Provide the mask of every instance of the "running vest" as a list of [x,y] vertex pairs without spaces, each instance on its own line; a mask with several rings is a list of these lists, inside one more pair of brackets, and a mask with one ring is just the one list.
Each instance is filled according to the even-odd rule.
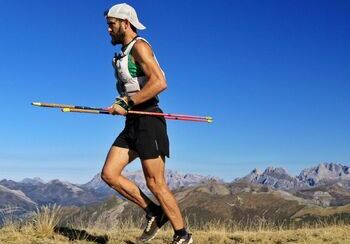
[[[120,96],[133,96],[143,88],[147,81],[147,78],[138,64],[132,61],[131,52],[132,49],[137,40],[141,40],[145,41],[149,45],[150,45],[145,39],[140,37],[136,37],[135,39],[126,46],[125,50],[122,49],[120,53],[115,55],[113,59],[113,66],[115,70],[115,76],[117,80],[116,86]],[[157,100],[154,103],[158,103],[159,100],[157,96],[153,99]],[[156,62],[158,63],[157,59],[155,58]]]

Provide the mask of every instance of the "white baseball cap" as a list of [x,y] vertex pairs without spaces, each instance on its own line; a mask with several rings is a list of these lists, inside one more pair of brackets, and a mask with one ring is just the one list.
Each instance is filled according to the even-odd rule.
[[122,19],[126,19],[136,28],[140,30],[142,30],[146,29],[146,27],[140,23],[138,19],[137,14],[134,8],[129,5],[125,3],[121,3],[123,4],[117,4],[111,7],[108,11],[106,15],[106,17],[112,17]]

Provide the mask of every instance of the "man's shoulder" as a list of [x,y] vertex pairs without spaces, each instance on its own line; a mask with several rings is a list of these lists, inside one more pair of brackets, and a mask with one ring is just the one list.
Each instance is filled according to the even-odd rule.
[[145,39],[141,38],[137,39],[132,49],[132,54],[142,54],[153,53],[152,47],[150,45]]

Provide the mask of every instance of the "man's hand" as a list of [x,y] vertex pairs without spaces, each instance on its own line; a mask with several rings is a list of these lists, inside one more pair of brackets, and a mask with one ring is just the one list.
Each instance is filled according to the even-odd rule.
[[[116,102],[109,107],[108,108],[109,113],[115,115],[125,115],[129,112],[119,104],[118,101]],[[127,105],[127,99],[123,97],[124,98],[120,98],[123,99],[126,103]]]

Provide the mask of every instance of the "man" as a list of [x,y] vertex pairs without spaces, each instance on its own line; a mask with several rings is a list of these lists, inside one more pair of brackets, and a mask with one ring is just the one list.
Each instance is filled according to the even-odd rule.
[[[144,116],[128,114],[128,110],[133,110],[157,112],[162,112],[158,105],[159,100],[157,95],[164,90],[167,86],[164,74],[159,65],[148,42],[137,35],[137,29],[142,30],[146,28],[139,22],[135,9],[125,3],[112,6],[105,14],[112,45],[122,44],[121,54],[115,56],[113,60],[117,82],[117,88],[120,95],[109,109],[110,113],[126,116],[125,128],[119,135],[111,147],[106,159],[101,175],[102,179],[111,187],[128,199],[144,209],[146,213],[147,225],[139,240],[141,242],[147,242],[154,238],[161,227],[169,220],[175,231],[173,243],[193,243],[191,235],[186,231],[185,224],[176,200],[167,185],[164,174],[165,169],[165,157],[169,157],[169,144],[167,135],[165,118],[158,116]],[[138,157],[140,158],[147,185],[160,204],[159,206],[153,202],[132,182],[121,174],[126,165]]]

